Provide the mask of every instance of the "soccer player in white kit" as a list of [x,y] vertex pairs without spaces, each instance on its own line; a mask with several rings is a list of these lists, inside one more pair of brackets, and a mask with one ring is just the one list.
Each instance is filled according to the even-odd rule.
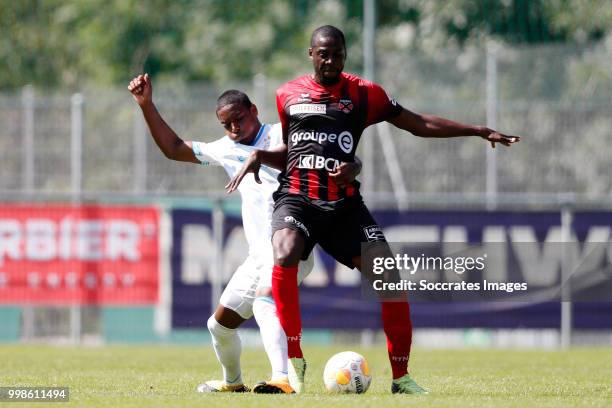
[[[240,365],[241,342],[236,329],[253,315],[259,326],[264,346],[272,367],[272,376],[270,381],[260,383],[254,387],[254,392],[267,393],[290,393],[303,391],[304,367],[293,372],[290,380],[288,371],[292,368],[287,359],[287,339],[276,314],[276,307],[271,296],[271,278],[273,263],[273,254],[271,242],[271,222],[273,207],[272,193],[278,188],[278,170],[263,166],[258,177],[245,179],[238,189],[242,199],[242,219],[249,250],[247,258],[237,269],[222,294],[217,308],[207,323],[212,339],[213,347],[223,370],[224,379],[208,381],[198,386],[199,392],[245,392],[250,390],[243,382]],[[217,116],[225,131],[225,136],[211,143],[183,141],[166,123],[157,110],[152,99],[152,85],[149,76],[145,74],[133,78],[128,88],[141,109],[154,141],[168,159],[208,165],[222,165],[231,178],[241,169],[244,161],[254,149],[265,150],[282,145],[282,132],[280,124],[261,124],[257,117],[257,108],[243,92],[232,90],[224,92],[217,101]],[[360,163],[341,166],[336,176],[339,183],[351,182],[360,170]],[[312,261],[300,262],[299,283],[312,270]]]

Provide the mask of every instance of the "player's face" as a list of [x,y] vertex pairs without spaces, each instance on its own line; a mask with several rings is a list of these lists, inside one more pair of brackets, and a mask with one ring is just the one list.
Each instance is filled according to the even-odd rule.
[[258,119],[256,106],[252,105],[248,108],[242,105],[235,104],[226,105],[217,110],[217,117],[224,129],[227,136],[237,143],[250,144],[257,134],[261,125]]
[[309,55],[312,60],[315,74],[315,80],[324,85],[334,84],[340,79],[340,75],[344,68],[344,64],[346,59],[346,50],[344,45],[340,39],[332,36],[328,37],[320,36],[315,39],[313,46],[309,48]]

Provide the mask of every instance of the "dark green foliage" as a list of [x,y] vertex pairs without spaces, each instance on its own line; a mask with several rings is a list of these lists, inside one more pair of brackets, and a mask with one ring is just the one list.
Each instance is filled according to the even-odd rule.
[[[312,29],[323,23],[339,24],[346,32],[350,55],[348,69],[359,72],[363,7],[363,1],[349,0],[322,1],[314,0],[70,0],[0,0],[0,91],[12,91],[30,83],[39,88],[61,87],[75,89],[89,84],[102,85],[124,84],[135,74],[146,71],[155,76],[179,82],[210,81],[224,82],[250,79],[259,71],[278,77],[290,77],[306,69],[306,44]],[[491,36],[512,44],[527,44],[566,41],[592,41],[604,37],[610,24],[610,7],[605,1],[551,0],[378,0],[378,22],[380,30],[407,23],[416,26],[415,48],[419,48],[431,33],[423,29],[423,22],[428,18],[450,43],[464,45],[484,36]]]

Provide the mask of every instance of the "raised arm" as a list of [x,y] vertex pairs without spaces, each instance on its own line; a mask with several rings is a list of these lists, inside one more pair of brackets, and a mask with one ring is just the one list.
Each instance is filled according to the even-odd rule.
[[164,155],[168,158],[173,160],[196,163],[200,163],[193,152],[191,142],[185,142],[177,135],[163,119],[153,102],[152,95],[152,84],[148,74],[136,76],[129,84],[128,89],[140,107],[151,134],[155,142]]
[[403,108],[399,115],[389,119],[389,122],[401,129],[408,131],[417,136],[426,137],[444,138],[466,136],[478,136],[490,142],[494,148],[496,143],[500,143],[505,146],[508,146],[519,141],[520,137],[503,134],[487,127],[467,125],[449,120],[435,115],[420,114],[412,112]]

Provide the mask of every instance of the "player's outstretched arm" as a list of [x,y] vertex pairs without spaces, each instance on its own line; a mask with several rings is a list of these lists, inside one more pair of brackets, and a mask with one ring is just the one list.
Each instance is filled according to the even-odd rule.
[[261,184],[261,181],[259,177],[259,170],[262,164],[282,171],[286,167],[287,153],[287,147],[286,143],[268,150],[253,150],[245,161],[241,169],[239,170],[225,187],[227,194],[229,194],[236,190],[245,176],[249,173],[253,173],[256,182]]
[[483,126],[478,126],[466,125],[433,115],[419,114],[403,109],[399,115],[388,121],[400,129],[406,130],[417,136],[424,137],[429,137],[444,138],[466,136],[477,136],[489,141],[494,149],[496,143],[500,143],[505,146],[510,146],[514,143],[520,141],[520,137],[508,135],[501,133]]
[[257,150],[252,153],[256,155],[261,164],[265,165],[272,168],[282,171],[286,168],[288,150],[287,145],[284,143],[267,150]]
[[143,112],[144,117],[154,141],[166,157],[173,160],[197,163],[200,163],[193,152],[190,142],[183,141],[170,127],[163,119],[153,102],[152,95],[152,85],[151,80],[148,74],[136,76],[129,84],[128,89],[131,93]]

